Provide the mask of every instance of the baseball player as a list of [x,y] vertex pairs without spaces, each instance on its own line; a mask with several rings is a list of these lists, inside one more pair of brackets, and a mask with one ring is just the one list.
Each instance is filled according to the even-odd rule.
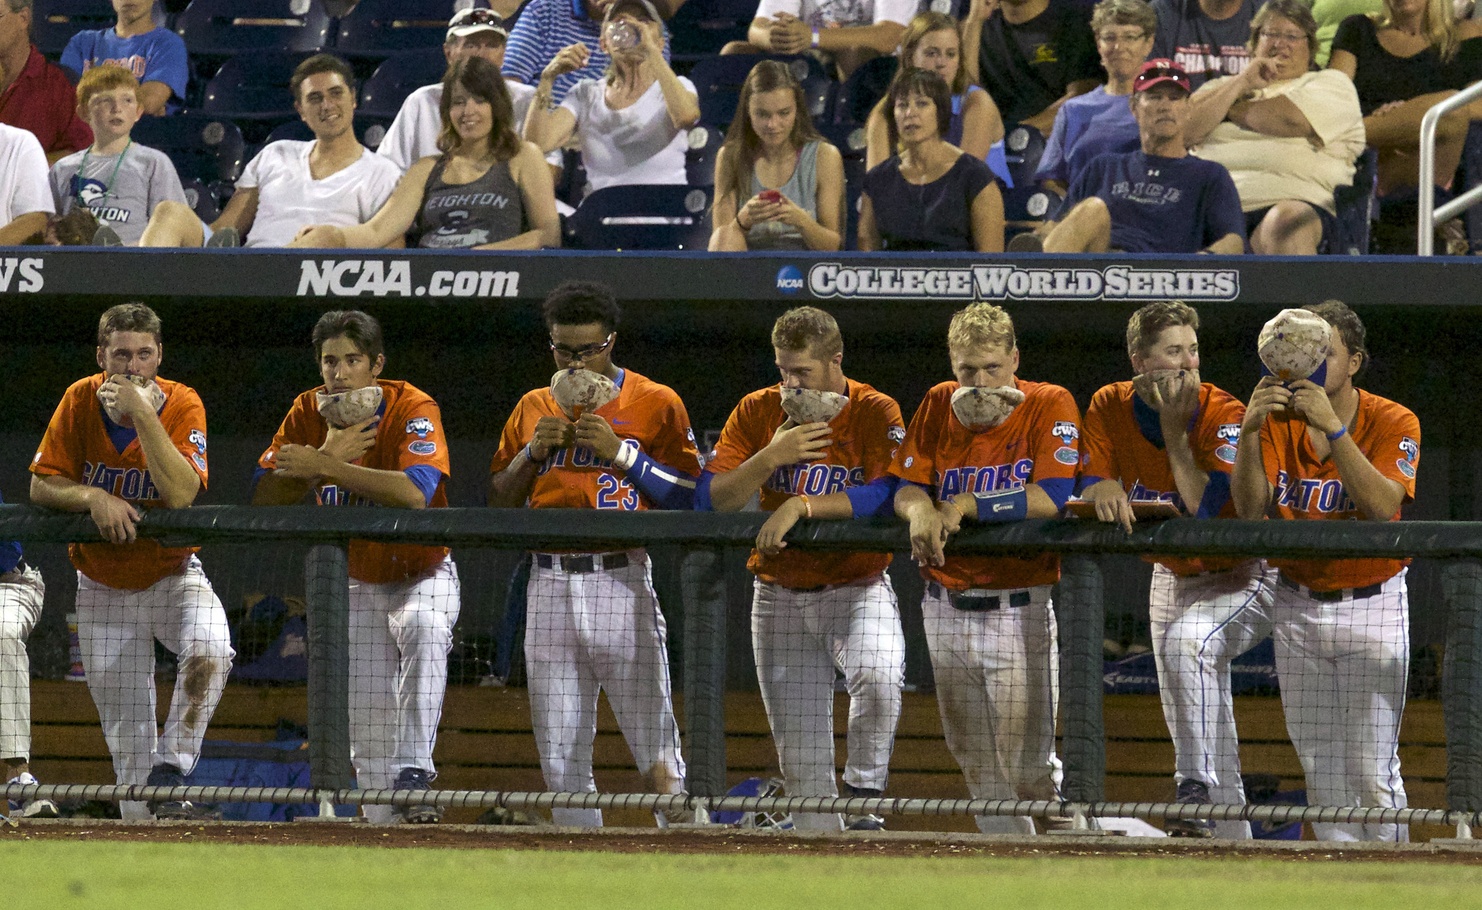
[[[1004,309],[978,302],[954,314],[947,337],[954,380],[933,386],[914,415],[890,469],[901,481],[895,497],[896,514],[910,523],[912,554],[927,581],[922,607],[945,737],[975,799],[1058,800],[1062,768],[1053,748],[1058,687],[1058,647],[1050,592],[1059,575],[1059,558],[1051,553],[1030,557],[944,556],[943,547],[964,521],[1001,522],[1056,516],[1072,492],[1079,456],[1079,413],[1071,394],[1063,387],[1017,379],[1020,358],[1012,321]],[[1031,818],[979,817],[978,826],[983,833],[1035,833]]]
[[[558,372],[551,387],[525,393],[508,419],[492,462],[488,504],[500,507],[642,510],[692,508],[699,462],[688,415],[679,397],[669,388],[612,362],[620,313],[610,288],[594,282],[565,282],[544,301],[543,311]],[[591,762],[599,689],[605,693],[639,769],[655,793],[682,793],[685,771],[672,704],[665,624],[653,587],[647,552],[637,549],[604,553],[536,552],[529,582],[525,647],[533,724],[547,788],[557,792],[596,792]],[[552,818],[561,825],[600,826],[600,810],[555,809]]]
[[[1270,559],[1279,574],[1273,605],[1275,656],[1287,726],[1305,773],[1309,804],[1325,806],[1405,808],[1407,803],[1400,772],[1398,737],[1408,678],[1409,643],[1406,577],[1408,560],[1378,558],[1300,560]],[[1411,410],[1354,386],[1354,379],[1368,361],[1363,322],[1344,303],[1332,300],[1308,308],[1331,326],[1325,377],[1284,382],[1273,375],[1261,379],[1247,407],[1231,484],[1238,515],[1251,520],[1269,515],[1286,520],[1399,520],[1401,504],[1413,500],[1420,445],[1420,425]],[[1408,825],[1313,823],[1319,840],[1408,840]]]
[[[772,513],[760,532],[748,566],[755,575],[751,633],[759,680],[789,797],[835,797],[833,712],[835,670],[843,674],[850,697],[845,793],[850,796],[879,797],[885,788],[904,681],[904,638],[894,591],[885,575],[889,553],[820,554],[787,550],[784,536],[802,518],[847,519],[891,514],[895,483],[888,471],[892,455],[905,434],[897,402],[842,372],[843,344],[835,318],[815,307],[800,307],[784,313],[773,326],[772,342],[782,382],[751,393],[732,411],[699,483],[697,507],[738,511],[760,490],[762,509]],[[838,814],[794,813],[795,828],[839,830],[843,821]],[[847,828],[876,831],[884,820],[868,814],[848,818]]]
[[[45,588],[40,573],[25,563],[19,541],[0,541],[0,757],[9,784],[36,784],[36,779],[29,771],[30,731],[30,669],[26,640],[41,614]],[[27,801],[10,800],[8,814],[25,818],[56,818],[59,812],[52,800],[34,799]]]
[[[385,363],[382,329],[376,319],[361,311],[331,311],[322,316],[311,334],[323,384],[299,395],[258,463],[253,505],[285,505],[299,502],[311,493],[319,505],[368,505],[406,509],[445,508],[449,460],[439,407],[431,397],[407,382],[380,379]],[[460,605],[457,571],[446,547],[352,541],[349,547],[349,607],[350,739],[358,786],[364,789],[428,790],[436,776],[432,756],[446,687],[448,654]],[[398,811],[386,806],[364,806],[365,817],[375,822],[437,823],[442,810],[424,804]]]
[[[205,730],[219,700],[234,657],[225,614],[192,547],[169,547],[136,537],[142,508],[187,508],[208,483],[205,409],[194,389],[157,376],[163,353],[160,318],[143,303],[125,303],[107,310],[100,318],[96,356],[101,372],[71,384],[58,406],[31,465],[31,500],[39,506],[90,514],[105,542],[71,545],[69,553],[79,575],[76,603],[82,659],[120,785],[180,786],[196,765]],[[179,669],[163,735],[156,733],[154,640],[179,656]],[[197,808],[184,801],[124,802],[120,806],[124,819],[194,817]]]
[[[1235,516],[1229,484],[1245,407],[1231,395],[1199,379],[1198,314],[1180,301],[1159,301],[1144,306],[1133,315],[1127,327],[1127,346],[1136,378],[1105,386],[1094,395],[1082,428],[1083,498],[1095,504],[1098,519],[1132,530],[1134,503],[1169,502],[1185,515],[1206,518]],[[1164,714],[1175,746],[1177,802],[1244,805],[1229,669],[1231,660],[1270,634],[1271,582],[1262,561],[1233,558],[1185,558],[1155,557],[1150,596],[1151,628]],[[1169,820],[1164,827],[1172,836],[1252,837],[1249,823]]]

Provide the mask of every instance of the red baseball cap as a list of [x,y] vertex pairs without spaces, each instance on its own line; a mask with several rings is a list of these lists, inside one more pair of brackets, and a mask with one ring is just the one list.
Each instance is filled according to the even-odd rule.
[[1187,73],[1172,60],[1165,58],[1155,58],[1143,63],[1133,83],[1133,93],[1144,92],[1157,85],[1167,82],[1172,82],[1187,92],[1192,91]]

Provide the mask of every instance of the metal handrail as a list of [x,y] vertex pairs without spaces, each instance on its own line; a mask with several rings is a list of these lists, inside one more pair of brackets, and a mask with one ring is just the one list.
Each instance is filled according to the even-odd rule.
[[1430,108],[1423,117],[1420,129],[1417,254],[1423,256],[1433,255],[1434,231],[1437,226],[1453,218],[1482,201],[1482,186],[1475,187],[1437,209],[1434,204],[1436,131],[1441,117],[1482,97],[1482,80]]

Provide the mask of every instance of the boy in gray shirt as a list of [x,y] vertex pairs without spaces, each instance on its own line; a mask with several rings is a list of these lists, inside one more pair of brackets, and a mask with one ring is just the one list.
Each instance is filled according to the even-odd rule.
[[61,159],[50,170],[50,183],[57,214],[65,214],[80,205],[95,214],[100,226],[94,242],[103,245],[137,245],[155,207],[163,200],[187,203],[175,166],[164,152],[134,143],[129,134],[141,115],[137,80],[129,70],[112,63],[89,68],[76,87],[80,115],[92,128],[95,140],[90,147]]

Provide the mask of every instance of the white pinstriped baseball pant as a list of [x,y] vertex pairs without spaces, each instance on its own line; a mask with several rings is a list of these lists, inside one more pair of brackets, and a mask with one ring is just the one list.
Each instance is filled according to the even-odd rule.
[[28,760],[30,752],[30,665],[25,641],[41,615],[45,590],[41,575],[35,568],[0,576],[0,759],[18,758]]

